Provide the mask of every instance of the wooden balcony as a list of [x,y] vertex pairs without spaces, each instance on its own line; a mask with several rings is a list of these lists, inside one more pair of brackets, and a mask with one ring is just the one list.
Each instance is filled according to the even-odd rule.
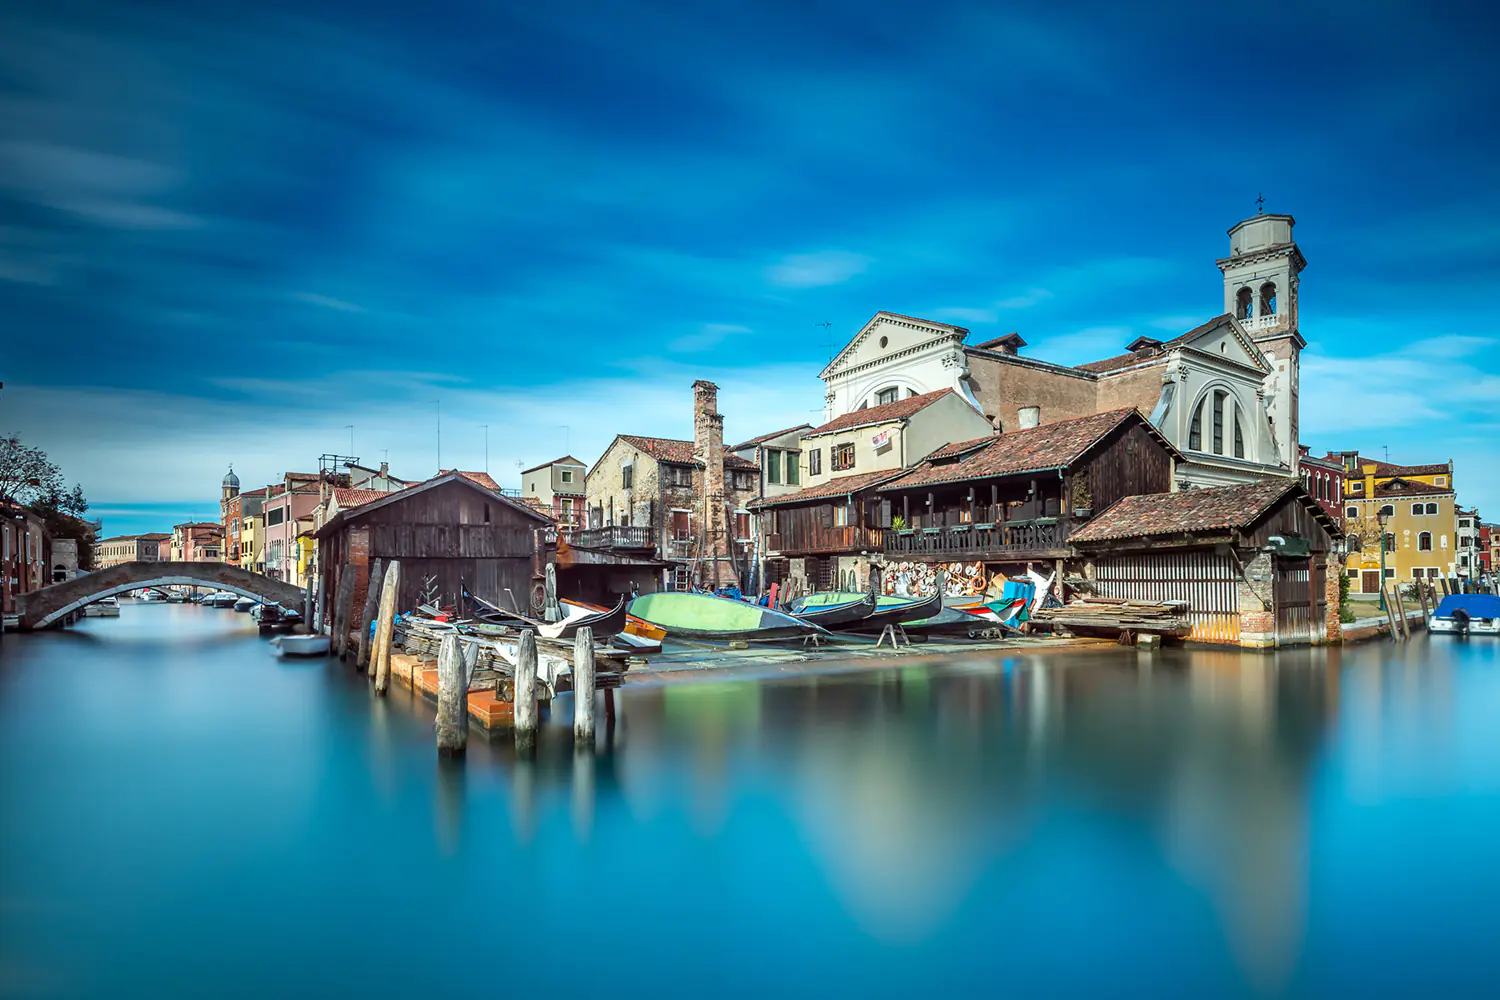
[[785,555],[845,553],[866,551],[879,552],[882,542],[882,533],[880,529],[849,526],[798,525],[808,530],[767,535],[767,550]]
[[570,544],[590,548],[633,550],[649,550],[656,546],[656,530],[650,525],[632,526],[621,526],[617,525],[577,530],[564,530],[563,536]]
[[907,558],[962,561],[967,560],[992,560],[1057,557],[1065,554],[1072,521],[1064,518],[1040,518],[1027,521],[1013,521],[996,524],[967,524],[933,528],[887,530],[883,532],[883,551],[887,558]]

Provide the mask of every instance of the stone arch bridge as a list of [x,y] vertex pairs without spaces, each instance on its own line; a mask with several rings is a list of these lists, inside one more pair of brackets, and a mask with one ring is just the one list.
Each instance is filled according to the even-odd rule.
[[175,562],[131,561],[17,596],[20,629],[43,628],[86,605],[107,597],[151,586],[187,586],[210,587],[231,592],[263,602],[278,602],[288,607],[300,608],[304,592],[294,585],[221,562]]

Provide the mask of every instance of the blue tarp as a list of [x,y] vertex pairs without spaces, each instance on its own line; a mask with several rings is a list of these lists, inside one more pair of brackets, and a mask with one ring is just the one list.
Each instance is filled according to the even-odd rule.
[[1462,608],[1468,613],[1471,619],[1489,619],[1500,618],[1500,597],[1482,594],[1460,594],[1443,597],[1435,612],[1436,617],[1452,617],[1455,609]]

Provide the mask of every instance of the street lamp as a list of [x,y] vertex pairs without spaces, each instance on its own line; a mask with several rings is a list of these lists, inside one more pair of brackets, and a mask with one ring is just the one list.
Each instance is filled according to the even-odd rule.
[[1386,533],[1385,529],[1390,516],[1380,509],[1376,516],[1378,526],[1380,534],[1380,573],[1379,610],[1383,612],[1386,610],[1385,592],[1386,566]]

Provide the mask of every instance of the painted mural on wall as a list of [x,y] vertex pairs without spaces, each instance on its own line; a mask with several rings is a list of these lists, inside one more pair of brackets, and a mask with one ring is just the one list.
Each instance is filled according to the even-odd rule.
[[928,597],[936,592],[941,574],[946,573],[945,597],[978,596],[986,593],[992,582],[1002,585],[1007,577],[999,573],[988,575],[982,562],[931,563],[910,561],[889,563],[882,572],[883,591],[887,596]]

